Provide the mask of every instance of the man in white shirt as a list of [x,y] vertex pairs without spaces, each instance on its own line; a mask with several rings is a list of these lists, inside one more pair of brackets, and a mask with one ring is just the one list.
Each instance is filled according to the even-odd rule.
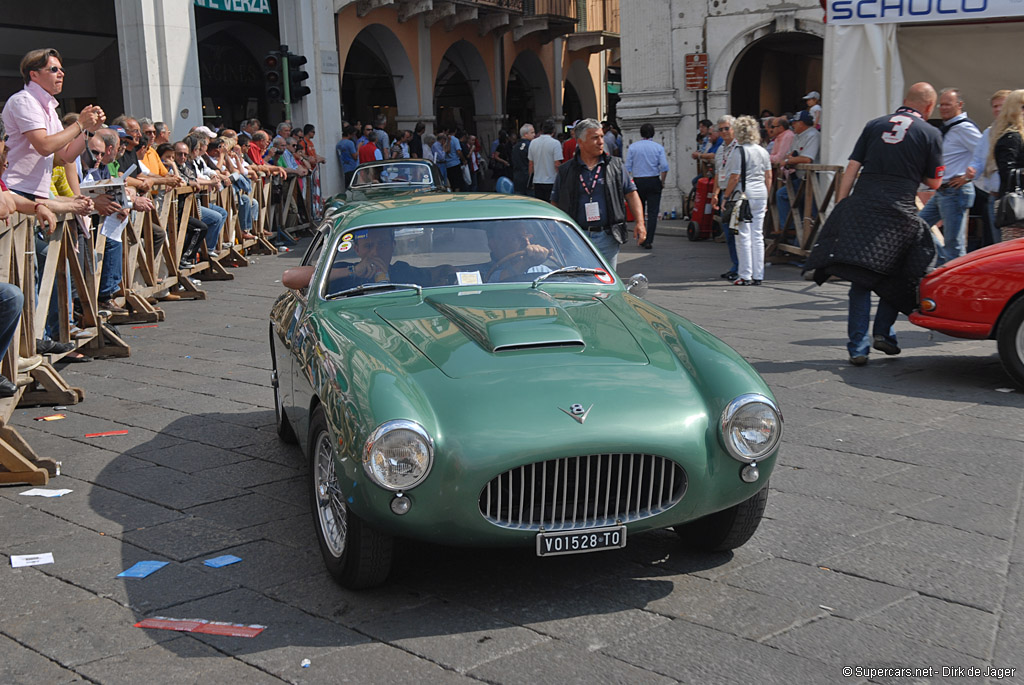
[[967,171],[976,147],[982,136],[981,132],[963,110],[964,101],[956,88],[947,88],[940,91],[938,108],[943,124],[940,130],[943,137],[943,183],[918,215],[931,227],[941,219],[944,245],[937,246],[936,265],[941,265],[966,253],[966,235],[968,212],[974,202],[975,190]]
[[562,144],[551,135],[555,132],[555,120],[548,118],[542,125],[540,135],[530,143],[528,151],[529,171],[533,176],[535,197],[547,201],[551,201],[551,195],[556,176],[556,171],[562,160]]
[[[986,173],[987,160],[991,147],[991,125],[982,132],[982,137],[976,145],[972,159],[966,173],[974,183],[976,196],[975,207],[980,206],[982,222],[982,247],[1001,242],[1001,233],[994,225],[994,200],[999,190],[1001,180],[997,169],[993,169],[990,173]],[[1004,89],[995,92],[989,101],[992,109],[993,120],[997,119],[1007,97],[1012,91]]]

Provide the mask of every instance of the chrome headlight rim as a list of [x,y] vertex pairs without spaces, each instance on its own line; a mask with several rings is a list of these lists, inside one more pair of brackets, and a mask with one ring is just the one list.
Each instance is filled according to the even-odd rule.
[[[776,450],[781,440],[784,424],[782,414],[776,403],[768,397],[759,393],[747,393],[737,397],[730,402],[723,411],[719,425],[720,439],[730,457],[742,463],[748,464],[755,463],[767,457]],[[776,416],[778,429],[774,433],[766,447],[753,456],[744,455],[737,452],[729,436],[731,424],[740,410],[752,404],[761,404],[768,407]]]
[[[422,425],[414,421],[401,419],[387,421],[379,425],[370,435],[365,442],[362,457],[362,466],[364,471],[374,484],[390,492],[402,492],[413,489],[423,483],[431,472],[434,462],[434,440]],[[418,436],[424,443],[427,453],[427,464],[421,476],[412,483],[399,487],[383,482],[377,475],[370,464],[370,456],[375,445],[388,434],[398,430],[403,430],[411,432]]]

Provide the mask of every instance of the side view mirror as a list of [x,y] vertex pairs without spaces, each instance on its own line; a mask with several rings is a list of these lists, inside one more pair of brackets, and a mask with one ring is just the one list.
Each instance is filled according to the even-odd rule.
[[298,266],[286,270],[282,276],[281,282],[287,288],[295,290],[302,290],[308,287],[314,274],[315,270],[315,266]]
[[626,286],[628,292],[640,298],[645,298],[648,292],[649,282],[647,278],[644,274],[639,273],[629,277]]

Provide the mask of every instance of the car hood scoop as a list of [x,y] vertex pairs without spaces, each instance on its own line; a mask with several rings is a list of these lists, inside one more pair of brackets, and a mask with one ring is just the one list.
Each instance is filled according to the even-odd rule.
[[398,305],[377,308],[376,313],[406,338],[447,375],[455,377],[553,365],[578,364],[582,365],[645,364],[649,361],[638,343],[600,297],[591,294],[551,293],[535,289],[522,289],[448,292],[429,296],[417,305]]

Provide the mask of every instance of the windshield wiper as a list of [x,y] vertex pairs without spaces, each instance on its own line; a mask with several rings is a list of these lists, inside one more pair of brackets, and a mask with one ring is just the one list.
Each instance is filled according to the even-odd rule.
[[331,300],[372,291],[388,289],[415,289],[422,300],[422,287],[416,284],[381,282],[379,283],[370,283],[364,284],[335,293],[330,294],[325,297],[325,300]]
[[581,275],[598,275],[606,273],[601,269],[588,268],[577,266],[566,266],[543,274],[533,281],[531,288],[536,288],[540,283],[549,278],[556,275],[578,276]]

